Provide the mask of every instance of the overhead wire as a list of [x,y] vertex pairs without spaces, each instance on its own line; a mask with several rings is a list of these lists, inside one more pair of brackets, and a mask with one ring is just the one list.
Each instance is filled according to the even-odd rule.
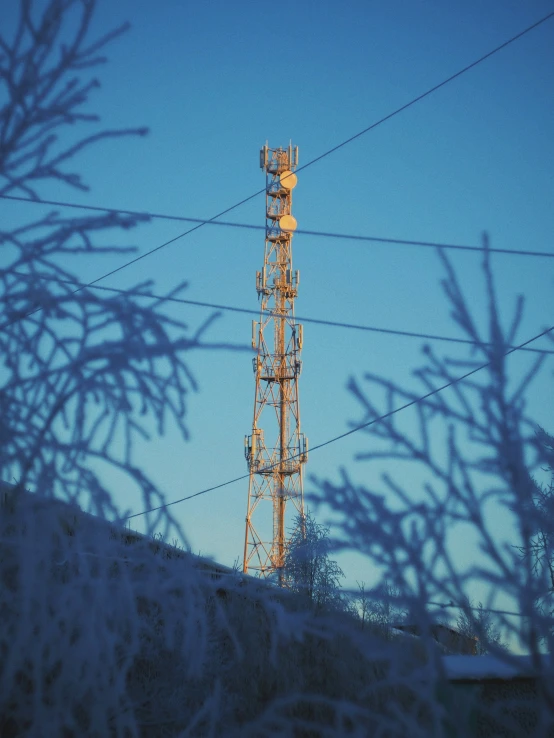
[[[266,225],[220,221],[144,211],[121,209],[72,203],[60,201],[27,198],[0,194],[0,198],[34,204],[38,204],[136,216],[141,216],[156,219],[181,221],[215,226],[262,231],[266,230]],[[297,229],[293,232],[298,235],[305,235],[329,239],[402,245],[474,252],[483,252],[485,247],[420,240],[343,233],[304,229]],[[528,250],[524,249],[508,249],[489,247],[487,252],[521,256],[554,258],[554,252]],[[173,241],[169,241],[156,248],[161,248]]]
[[[453,378],[446,383],[406,403],[365,423],[358,425],[351,429],[314,446],[310,449],[310,453],[323,448],[395,415],[402,411],[414,406],[464,380],[490,366],[497,358],[480,365],[459,376]],[[248,473],[221,483],[187,496],[125,517],[125,521],[169,507],[244,480],[250,477],[250,473]],[[554,325],[502,354],[504,358],[548,334],[554,330]],[[261,471],[268,471],[281,463],[278,461],[265,467]],[[289,459],[297,458],[301,454],[295,454]]]
[[[337,328],[354,330],[436,341],[448,342],[467,345],[487,347],[493,345],[488,342],[427,333],[359,324],[295,315],[295,321],[305,323]],[[160,295],[150,292],[145,292],[140,290],[109,287],[102,285],[93,285],[92,288],[112,293],[167,302],[228,312],[259,316],[259,310],[204,301],[194,300],[167,295]],[[63,279],[53,276],[30,274],[7,270],[0,270],[0,274],[12,273],[20,277],[32,279],[37,278],[58,283],[74,285],[82,289],[89,285],[70,279]],[[543,354],[554,354],[553,350],[529,348],[523,348],[522,351]]]

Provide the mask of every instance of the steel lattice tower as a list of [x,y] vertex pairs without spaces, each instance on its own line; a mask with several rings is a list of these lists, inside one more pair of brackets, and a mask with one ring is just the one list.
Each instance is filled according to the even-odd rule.
[[[253,364],[255,376],[255,396],[252,434],[245,437],[245,454],[250,471],[243,566],[243,572],[253,571],[262,577],[277,572],[279,582],[283,584],[283,567],[287,544],[286,519],[285,515],[287,502],[292,501],[294,515],[303,514],[303,465],[307,460],[307,440],[301,432],[298,383],[301,370],[302,326],[295,323],[294,302],[298,292],[299,273],[292,270],[292,235],[297,223],[292,214],[292,191],[298,181],[294,171],[298,163],[298,147],[271,149],[266,145],[260,151],[260,165],[266,174],[266,232],[263,270],[256,275],[256,289],[261,302],[260,320],[252,323],[252,345],[257,351]],[[272,504],[272,528],[267,509],[267,500]]]

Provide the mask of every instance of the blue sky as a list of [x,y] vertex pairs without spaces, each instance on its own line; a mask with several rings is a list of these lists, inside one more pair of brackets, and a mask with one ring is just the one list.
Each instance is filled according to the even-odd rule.
[[[257,155],[261,146],[299,145],[301,166],[400,106],[553,10],[550,2],[481,1],[297,2],[157,2],[122,0],[117,3],[100,2],[95,28],[100,32],[129,19],[133,29],[108,49],[109,63],[99,71],[102,86],[91,99],[90,108],[99,113],[106,128],[148,125],[149,137],[108,142],[81,156],[78,167],[92,188],[88,195],[53,185],[40,191],[43,197],[90,204],[208,218],[265,186]],[[554,19],[550,21],[436,93],[301,173],[294,194],[294,213],[301,229],[478,245],[484,229],[498,248],[554,251]],[[293,260],[302,274],[297,315],[448,335],[460,335],[448,316],[439,283],[443,271],[433,250],[407,246],[351,242],[296,235]],[[251,428],[254,386],[249,354],[211,352],[191,355],[191,368],[200,386],[189,406],[191,440],[185,444],[172,431],[138,450],[146,468],[157,480],[171,501],[245,473],[243,437]],[[421,362],[421,340],[306,325],[300,388],[303,429],[313,446],[342,432],[361,415],[346,389],[347,379],[368,370],[414,386],[410,371]],[[207,226],[106,281],[107,285],[125,288],[152,277],[159,293],[187,279],[187,298],[256,309],[255,272],[262,266],[264,241],[260,232]],[[247,487],[246,480],[174,507],[194,549],[230,565],[242,553]],[[494,260],[501,304],[508,313],[517,294],[526,294],[527,306],[519,337],[522,341],[550,325],[554,301],[552,260],[497,255]],[[337,468],[345,465],[359,482],[375,478],[379,470],[352,461],[367,442],[361,433],[311,455],[306,474],[337,479]],[[477,311],[485,318],[479,255],[456,252],[452,259]],[[131,233],[132,242],[143,252],[186,230],[186,224],[154,220]],[[248,344],[251,333],[249,316],[225,314],[212,330],[212,339]],[[536,421],[552,429],[551,364],[530,400]],[[260,225],[264,223],[264,201],[259,196],[225,218]],[[349,583],[373,576],[354,556],[341,559]],[[83,277],[91,278],[122,262],[122,256],[83,267]],[[181,306],[174,311],[195,327],[210,311]],[[135,513],[141,508],[128,490],[117,487],[116,498]],[[20,206],[16,211],[24,218],[33,206]]]

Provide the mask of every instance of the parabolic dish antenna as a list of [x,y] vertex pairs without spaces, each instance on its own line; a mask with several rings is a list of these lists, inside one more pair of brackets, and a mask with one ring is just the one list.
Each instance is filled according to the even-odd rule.
[[289,170],[286,170],[280,174],[280,185],[282,189],[288,190],[292,190],[296,186],[297,182],[297,177],[294,173]]
[[295,231],[297,227],[297,221],[293,216],[289,214],[290,215],[285,215],[279,219],[279,226],[282,231],[291,232]]

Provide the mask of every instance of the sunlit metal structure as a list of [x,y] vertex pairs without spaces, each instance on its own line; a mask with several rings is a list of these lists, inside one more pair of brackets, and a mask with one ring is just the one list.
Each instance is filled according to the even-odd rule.
[[[252,323],[252,346],[257,350],[253,363],[255,378],[255,395],[252,434],[245,437],[245,453],[250,473],[243,564],[243,571],[263,576],[274,575],[283,583],[283,567],[287,544],[294,518],[303,514],[303,467],[308,455],[307,440],[301,432],[298,381],[301,372],[302,326],[295,323],[294,304],[298,292],[299,272],[292,269],[292,238],[297,223],[292,214],[292,192],[297,183],[298,147],[272,149],[265,145],[260,152],[260,165],[266,174],[266,229],[264,267],[256,275],[256,289],[261,302],[260,320]],[[286,517],[287,501],[292,503],[289,521]]]

